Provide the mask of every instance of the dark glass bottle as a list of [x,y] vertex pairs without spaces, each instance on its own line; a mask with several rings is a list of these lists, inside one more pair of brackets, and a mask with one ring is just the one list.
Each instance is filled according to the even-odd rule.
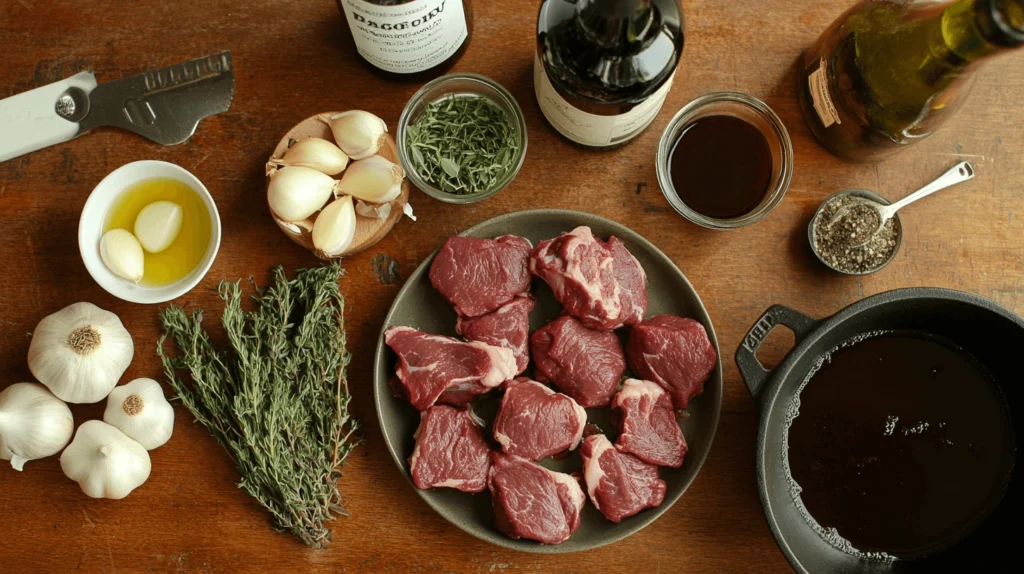
[[360,60],[378,74],[391,80],[424,81],[440,75],[449,70],[467,49],[472,33],[472,12],[470,0],[336,0],[343,17],[347,23]]
[[587,147],[606,148],[627,142],[643,131],[657,115],[668,93],[683,47],[683,14],[677,0],[543,0],[539,11],[536,61],[534,73],[535,90],[540,107],[550,125],[568,139]]
[[798,91],[803,114],[814,135],[835,155],[856,160],[878,159],[928,136],[959,109],[970,89],[979,64],[992,55],[1024,43],[1024,0],[959,0],[943,2],[868,0],[858,3],[836,21],[805,53]]

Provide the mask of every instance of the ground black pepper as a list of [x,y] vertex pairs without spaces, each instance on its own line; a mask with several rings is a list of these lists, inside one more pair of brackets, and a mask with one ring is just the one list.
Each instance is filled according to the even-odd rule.
[[859,274],[872,272],[882,267],[893,255],[897,247],[897,232],[895,219],[890,219],[879,229],[879,214],[862,199],[847,195],[829,201],[819,213],[815,220],[813,238],[816,250],[826,264],[841,272]]

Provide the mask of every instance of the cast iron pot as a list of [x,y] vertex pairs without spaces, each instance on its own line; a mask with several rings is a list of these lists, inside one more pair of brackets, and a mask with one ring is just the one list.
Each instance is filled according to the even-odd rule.
[[[1021,407],[1021,357],[1024,352],[1024,320],[1012,312],[978,296],[945,289],[917,288],[886,292],[860,301],[821,321],[779,304],[771,307],[758,320],[744,338],[735,356],[740,373],[759,406],[761,416],[757,452],[758,485],[765,516],[781,550],[797,572],[824,573],[906,573],[956,570],[969,571],[1021,562],[1014,509],[1020,508],[1021,472],[1014,472],[1000,504],[969,536],[951,548],[918,560],[887,563],[862,560],[834,548],[809,527],[793,501],[784,470],[784,436],[786,410],[812,366],[826,352],[856,335],[878,330],[914,330],[942,336],[960,346],[990,368],[1008,403],[1016,444],[1021,444],[1019,420],[1024,417]],[[768,334],[779,324],[789,328],[795,333],[795,346],[775,370],[766,370],[755,357],[757,349]]]

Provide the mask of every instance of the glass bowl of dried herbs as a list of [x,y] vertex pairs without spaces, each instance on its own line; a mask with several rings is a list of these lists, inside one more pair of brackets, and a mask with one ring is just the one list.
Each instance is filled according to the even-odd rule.
[[399,120],[397,140],[400,161],[409,179],[418,189],[443,202],[463,204],[476,202],[492,196],[508,185],[518,173],[524,161],[527,147],[527,130],[522,110],[513,96],[501,85],[482,75],[467,73],[445,75],[426,84],[410,99]]

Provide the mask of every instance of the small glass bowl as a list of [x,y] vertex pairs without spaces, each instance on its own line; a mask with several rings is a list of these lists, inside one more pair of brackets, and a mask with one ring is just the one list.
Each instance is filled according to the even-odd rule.
[[[789,187],[794,169],[792,144],[788,133],[780,118],[764,103],[756,98],[740,92],[725,91],[706,94],[695,99],[680,109],[666,127],[661,138],[657,155],[657,176],[660,188],[668,201],[677,212],[689,221],[710,229],[734,229],[752,224],[763,218],[781,202]],[[685,204],[675,190],[670,173],[670,162],[672,150],[684,129],[698,119],[713,115],[722,115],[736,117],[758,128],[766,138],[771,151],[773,168],[768,190],[759,205],[749,212],[733,218],[714,218],[697,212]]]
[[[399,121],[396,140],[400,162],[407,176],[413,185],[432,197],[443,202],[458,204],[469,204],[489,198],[503,189],[515,178],[523,165],[527,148],[527,129],[525,119],[518,102],[503,86],[483,75],[468,73],[457,73],[440,77],[428,83],[415,93],[404,108]],[[512,162],[512,167],[491,189],[473,194],[456,194],[444,191],[423,180],[415,169],[406,144],[406,131],[422,114],[425,105],[442,99],[451,95],[463,95],[484,97],[504,111],[519,137],[519,149]]]

